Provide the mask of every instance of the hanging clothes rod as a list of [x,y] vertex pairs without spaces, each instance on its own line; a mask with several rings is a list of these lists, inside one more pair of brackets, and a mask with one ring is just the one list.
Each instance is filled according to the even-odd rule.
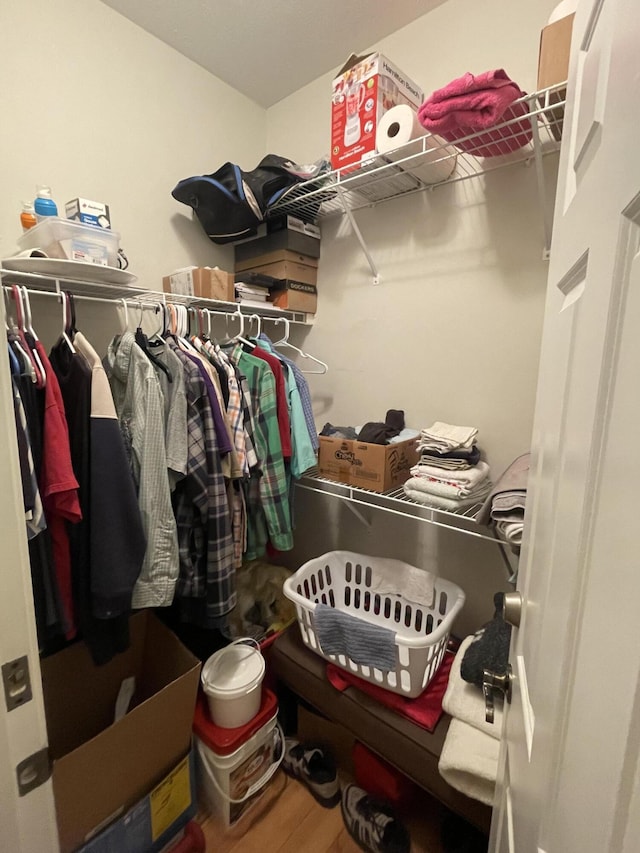
[[[83,301],[108,304],[114,307],[121,307],[122,303],[122,298],[107,298],[73,294],[74,301]],[[129,304],[133,305],[142,309],[151,309],[156,310],[161,301],[149,301],[132,297],[124,300]],[[27,293],[31,296],[40,296],[60,298],[62,292],[40,290],[27,288]],[[11,285],[3,284],[2,287],[5,292],[11,292]]]

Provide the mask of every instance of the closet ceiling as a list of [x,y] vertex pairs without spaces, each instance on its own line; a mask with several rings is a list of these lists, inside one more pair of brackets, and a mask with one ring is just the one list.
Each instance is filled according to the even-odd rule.
[[321,75],[338,68],[351,53],[362,51],[382,38],[417,19],[446,0],[101,0],[107,5],[262,106],[267,108]]

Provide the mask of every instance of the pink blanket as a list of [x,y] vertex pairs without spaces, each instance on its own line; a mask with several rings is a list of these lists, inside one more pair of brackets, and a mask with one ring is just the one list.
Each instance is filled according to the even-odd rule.
[[[531,141],[532,135],[529,119],[514,122],[505,127],[494,127],[528,114],[529,108],[525,102],[514,103],[525,94],[507,75],[504,70],[499,69],[476,76],[468,73],[436,91],[423,103],[418,112],[419,121],[430,132],[441,136],[461,149],[477,156],[490,157],[508,153],[517,150]],[[465,142],[463,138],[479,131],[487,131]]]

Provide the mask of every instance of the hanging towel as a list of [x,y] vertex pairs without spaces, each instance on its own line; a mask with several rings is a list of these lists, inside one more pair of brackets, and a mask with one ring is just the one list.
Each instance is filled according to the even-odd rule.
[[396,660],[395,633],[385,628],[375,625],[323,604],[317,603],[314,612],[314,626],[323,653],[331,655],[346,655],[356,663],[373,667],[386,672],[395,668]]
[[530,464],[530,453],[528,452],[517,457],[500,476],[493,489],[487,498],[478,516],[478,523],[488,525],[491,519],[509,521],[523,521]]
[[461,672],[462,661],[469,647],[476,639],[475,635],[470,635],[463,640],[453,661],[448,684],[443,700],[443,708],[445,712],[495,739],[499,739],[501,735],[503,719],[503,711],[501,706],[496,703],[494,711],[494,724],[487,723],[485,719],[485,705],[482,690],[478,687],[462,679]]
[[454,717],[451,721],[443,746],[438,765],[440,774],[452,787],[466,795],[490,806],[493,802],[497,775],[500,744],[498,740],[487,735],[476,728]]
[[371,585],[367,588],[373,594],[388,595],[431,609],[434,604],[434,588],[435,576],[430,572],[390,558],[377,558],[371,578]]
[[[469,72],[432,93],[419,109],[418,116],[420,123],[430,132],[438,134],[461,149],[477,156],[486,157],[498,156],[517,150],[530,142],[532,138],[531,126],[528,118],[497,130],[494,125],[528,115],[529,108],[526,102],[513,103],[526,94],[508,77],[502,68],[475,76]],[[488,131],[470,140],[463,140],[467,136],[484,130]]]

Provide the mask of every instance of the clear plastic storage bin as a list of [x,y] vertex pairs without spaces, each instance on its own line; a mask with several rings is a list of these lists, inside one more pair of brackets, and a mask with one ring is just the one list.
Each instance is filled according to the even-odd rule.
[[[284,583],[283,592],[295,604],[303,642],[311,650],[340,667],[371,683],[407,697],[416,697],[425,690],[442,662],[452,625],[465,600],[464,592],[455,584],[425,571],[423,588],[418,592],[419,603],[403,596],[403,578],[415,580],[418,569],[397,560],[372,557],[345,551],[333,551],[307,562]],[[393,670],[385,671],[355,662],[346,655],[325,654],[319,643],[314,622],[314,610],[319,603],[338,609],[357,619],[392,630],[395,634],[396,665]],[[393,590],[388,578],[397,578]]]
[[69,220],[52,216],[45,219],[19,237],[17,242],[21,251],[39,248],[50,258],[80,261],[114,267],[118,267],[119,233],[114,231],[96,226],[82,224]]

